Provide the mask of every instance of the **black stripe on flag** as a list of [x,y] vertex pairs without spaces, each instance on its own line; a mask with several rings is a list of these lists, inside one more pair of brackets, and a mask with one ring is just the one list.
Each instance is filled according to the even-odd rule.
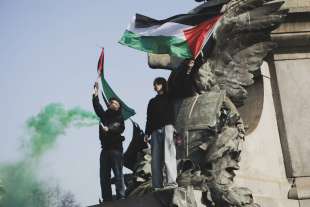
[[218,13],[201,13],[197,14],[181,14],[170,17],[166,19],[161,20],[157,20],[140,14],[136,14],[135,25],[136,28],[145,28],[149,27],[163,24],[169,22],[179,23],[181,24],[193,26],[197,25],[218,15]]

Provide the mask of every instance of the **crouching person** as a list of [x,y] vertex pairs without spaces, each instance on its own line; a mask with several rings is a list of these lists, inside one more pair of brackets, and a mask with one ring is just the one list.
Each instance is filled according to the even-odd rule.
[[163,166],[166,170],[167,179],[166,177],[167,183],[166,187],[177,187],[176,178],[177,178],[176,151],[175,144],[173,139],[174,127],[173,108],[173,104],[170,98],[167,93],[167,83],[165,79],[161,77],[155,79],[153,83],[154,89],[157,95],[149,101],[147,112],[147,119],[145,133],[145,141],[149,140],[149,137],[151,137],[151,152],[152,158],[151,162],[152,178],[152,185],[155,191],[163,187]]
[[102,150],[100,156],[100,180],[102,196],[103,201],[112,201],[111,178],[111,169],[115,177],[116,195],[116,199],[121,199],[125,198],[125,189],[123,171],[123,148],[122,143],[125,138],[121,135],[125,129],[124,120],[121,113],[121,105],[119,100],[115,98],[111,98],[109,101],[108,109],[105,111],[99,102],[98,91],[98,83],[96,83],[94,89],[92,100],[95,112],[100,119],[99,128],[99,136],[101,143]]

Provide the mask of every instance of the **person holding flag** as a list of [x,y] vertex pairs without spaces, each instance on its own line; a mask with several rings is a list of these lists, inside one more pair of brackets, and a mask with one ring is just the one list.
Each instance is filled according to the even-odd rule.
[[124,141],[124,137],[121,135],[125,129],[124,120],[121,113],[121,105],[119,101],[115,98],[110,98],[109,101],[108,109],[105,111],[99,102],[98,91],[98,82],[96,82],[94,88],[92,101],[95,112],[100,119],[99,130],[99,136],[101,143],[102,150],[100,156],[100,180],[102,196],[103,201],[112,201],[111,178],[111,171],[112,169],[115,177],[116,195],[116,199],[125,199],[125,189],[123,171],[123,149],[122,142]]
[[[128,107],[124,102],[119,99],[107,82],[104,77],[104,49],[102,48],[97,67],[98,77],[96,82],[95,82],[92,99],[93,107],[100,120],[99,127],[99,140],[100,138],[102,148],[100,156],[100,182],[103,202],[112,201],[111,178],[111,169],[115,177],[116,195],[117,199],[125,199],[125,188],[123,170],[123,147],[122,143],[125,139],[122,135],[125,129],[124,121],[135,114],[134,110]],[[101,78],[103,89],[102,96],[108,109],[105,111],[99,101],[99,86],[98,82]]]

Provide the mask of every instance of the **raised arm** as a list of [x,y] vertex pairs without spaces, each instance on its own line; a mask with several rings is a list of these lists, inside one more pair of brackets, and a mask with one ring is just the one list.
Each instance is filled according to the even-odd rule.
[[93,107],[95,112],[98,117],[100,117],[101,120],[103,120],[105,115],[105,112],[102,106],[99,101],[98,92],[98,84],[96,85],[95,83],[94,90],[92,98]]

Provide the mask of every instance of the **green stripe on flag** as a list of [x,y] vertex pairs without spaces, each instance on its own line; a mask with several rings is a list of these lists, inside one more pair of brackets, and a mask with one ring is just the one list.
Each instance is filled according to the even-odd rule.
[[101,77],[102,87],[105,95],[107,99],[109,99],[113,97],[117,98],[120,102],[122,106],[122,113],[124,120],[125,120],[136,114],[134,110],[127,106],[116,94],[109,85],[107,81],[105,79],[103,75]]
[[159,54],[168,54],[176,56],[182,58],[192,58],[193,56],[191,51],[185,39],[180,38],[173,36],[141,36],[137,34],[130,31],[126,30],[123,35],[119,43],[133,48],[136,49],[150,53]]

